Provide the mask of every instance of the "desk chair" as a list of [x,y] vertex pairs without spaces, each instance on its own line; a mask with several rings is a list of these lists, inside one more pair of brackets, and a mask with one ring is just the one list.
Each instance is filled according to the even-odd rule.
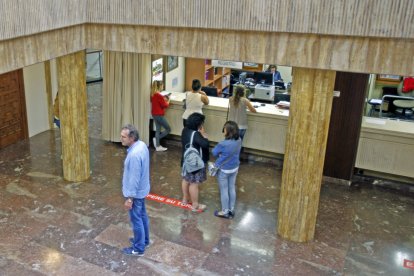
[[393,104],[397,107],[396,112],[398,114],[404,117],[408,117],[412,115],[413,114],[414,102],[414,90],[408,93],[402,92],[403,82],[401,82],[397,88],[397,92],[399,96],[413,98],[411,99],[407,99],[395,100]]
[[382,105],[382,100],[380,99],[370,99],[368,102],[369,105],[371,105],[370,110],[368,114],[369,117],[372,117],[374,111],[379,110],[381,105]]
[[386,98],[384,99],[383,97],[388,95],[393,96],[398,96],[397,88],[395,87],[383,87],[382,90],[383,93],[382,94],[383,101],[382,105],[383,113],[384,111],[387,112],[394,113],[396,109],[396,106],[394,105],[394,101],[396,99],[392,97]]
[[387,112],[394,113],[394,112],[396,108],[394,104],[393,103],[395,99],[395,96],[398,96],[397,89],[396,87],[383,87],[382,90],[382,94],[379,99],[369,99],[368,104],[372,106],[369,112],[368,116],[372,116],[374,111],[379,112],[379,116],[381,117],[383,112]]

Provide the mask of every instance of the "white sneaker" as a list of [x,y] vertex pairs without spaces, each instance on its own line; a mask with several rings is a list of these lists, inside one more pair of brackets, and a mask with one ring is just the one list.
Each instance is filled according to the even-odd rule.
[[167,150],[167,148],[160,146],[158,147],[156,147],[156,151],[161,152],[162,152]]
[[153,137],[153,142],[154,148],[157,148],[156,141],[156,137]]

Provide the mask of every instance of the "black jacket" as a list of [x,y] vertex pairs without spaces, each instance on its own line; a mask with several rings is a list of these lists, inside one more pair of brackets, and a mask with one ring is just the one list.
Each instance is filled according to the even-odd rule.
[[[194,135],[193,142],[193,146],[198,150],[202,149],[202,158],[205,163],[207,163],[209,159],[209,140],[205,138],[197,131]],[[181,139],[182,147],[181,166],[183,162],[183,156],[186,149],[186,145],[190,143],[191,137],[193,130],[190,129],[186,127],[182,130]]]

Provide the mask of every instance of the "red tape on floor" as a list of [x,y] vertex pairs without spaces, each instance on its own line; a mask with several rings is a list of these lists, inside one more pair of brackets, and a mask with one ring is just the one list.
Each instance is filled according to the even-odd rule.
[[[180,200],[154,194],[151,193],[146,196],[146,199],[151,200],[158,202],[163,203],[177,207],[184,209],[191,210],[192,210],[192,205],[190,204],[185,204],[180,201]],[[201,212],[201,210],[197,210],[197,212]]]
[[411,260],[404,259],[404,267],[406,268],[413,269],[414,271],[414,261],[409,261]]

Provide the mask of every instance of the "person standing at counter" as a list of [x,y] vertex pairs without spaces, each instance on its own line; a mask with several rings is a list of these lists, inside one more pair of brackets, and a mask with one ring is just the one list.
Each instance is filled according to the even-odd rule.
[[[164,96],[159,92],[163,90],[163,82],[158,80],[154,80],[152,84],[151,97],[152,111],[151,109],[152,116],[156,126],[156,133],[153,139],[153,143],[156,151],[165,151],[168,149],[160,145],[160,140],[166,136],[171,132],[171,128],[168,122],[164,117],[165,113],[165,109],[169,107],[169,100],[168,96]],[[161,128],[165,128],[163,132],[161,132]]]
[[58,128],[60,128],[60,124],[59,101],[59,91],[57,91],[57,92],[54,103],[53,107],[54,109],[54,122]]
[[229,113],[228,120],[233,121],[237,123],[239,128],[239,135],[242,141],[248,127],[247,120],[247,108],[251,112],[255,113],[257,112],[249,100],[245,97],[245,93],[247,88],[243,85],[237,85],[234,90],[233,96],[229,98]]
[[221,210],[216,210],[214,213],[215,216],[223,218],[233,218],[235,213],[234,211],[236,199],[236,191],[235,187],[240,161],[239,162],[241,145],[241,140],[239,137],[239,130],[237,124],[233,121],[227,121],[223,127],[223,134],[225,139],[221,141],[213,148],[212,153],[217,158],[215,162],[215,166],[220,168],[217,173],[217,179],[220,191],[221,206],[222,206]]
[[190,92],[186,92],[186,97],[185,95],[186,103],[186,108],[182,116],[183,120],[183,125],[185,128],[187,118],[192,114],[197,112],[198,113],[202,114],[202,109],[203,105],[208,105],[209,101],[208,97],[205,92],[201,91],[201,84],[200,80],[196,79],[195,78],[192,82],[192,91]]
[[190,143],[193,132],[195,132],[193,138],[192,145],[197,151],[201,151],[204,164],[204,168],[191,173],[182,174],[182,187],[183,197],[182,204],[192,203],[192,211],[195,212],[204,211],[207,205],[200,204],[198,199],[199,193],[199,185],[207,179],[206,170],[206,165],[209,159],[209,143],[208,136],[204,128],[204,124],[205,116],[200,113],[192,113],[187,120],[186,125],[182,131],[181,137],[182,147],[182,151],[181,166],[183,166],[184,153]]
[[273,76],[273,84],[278,81],[283,81],[283,80],[279,71],[277,71],[277,66],[275,65],[269,65],[269,68],[268,66],[267,72],[271,72]]

